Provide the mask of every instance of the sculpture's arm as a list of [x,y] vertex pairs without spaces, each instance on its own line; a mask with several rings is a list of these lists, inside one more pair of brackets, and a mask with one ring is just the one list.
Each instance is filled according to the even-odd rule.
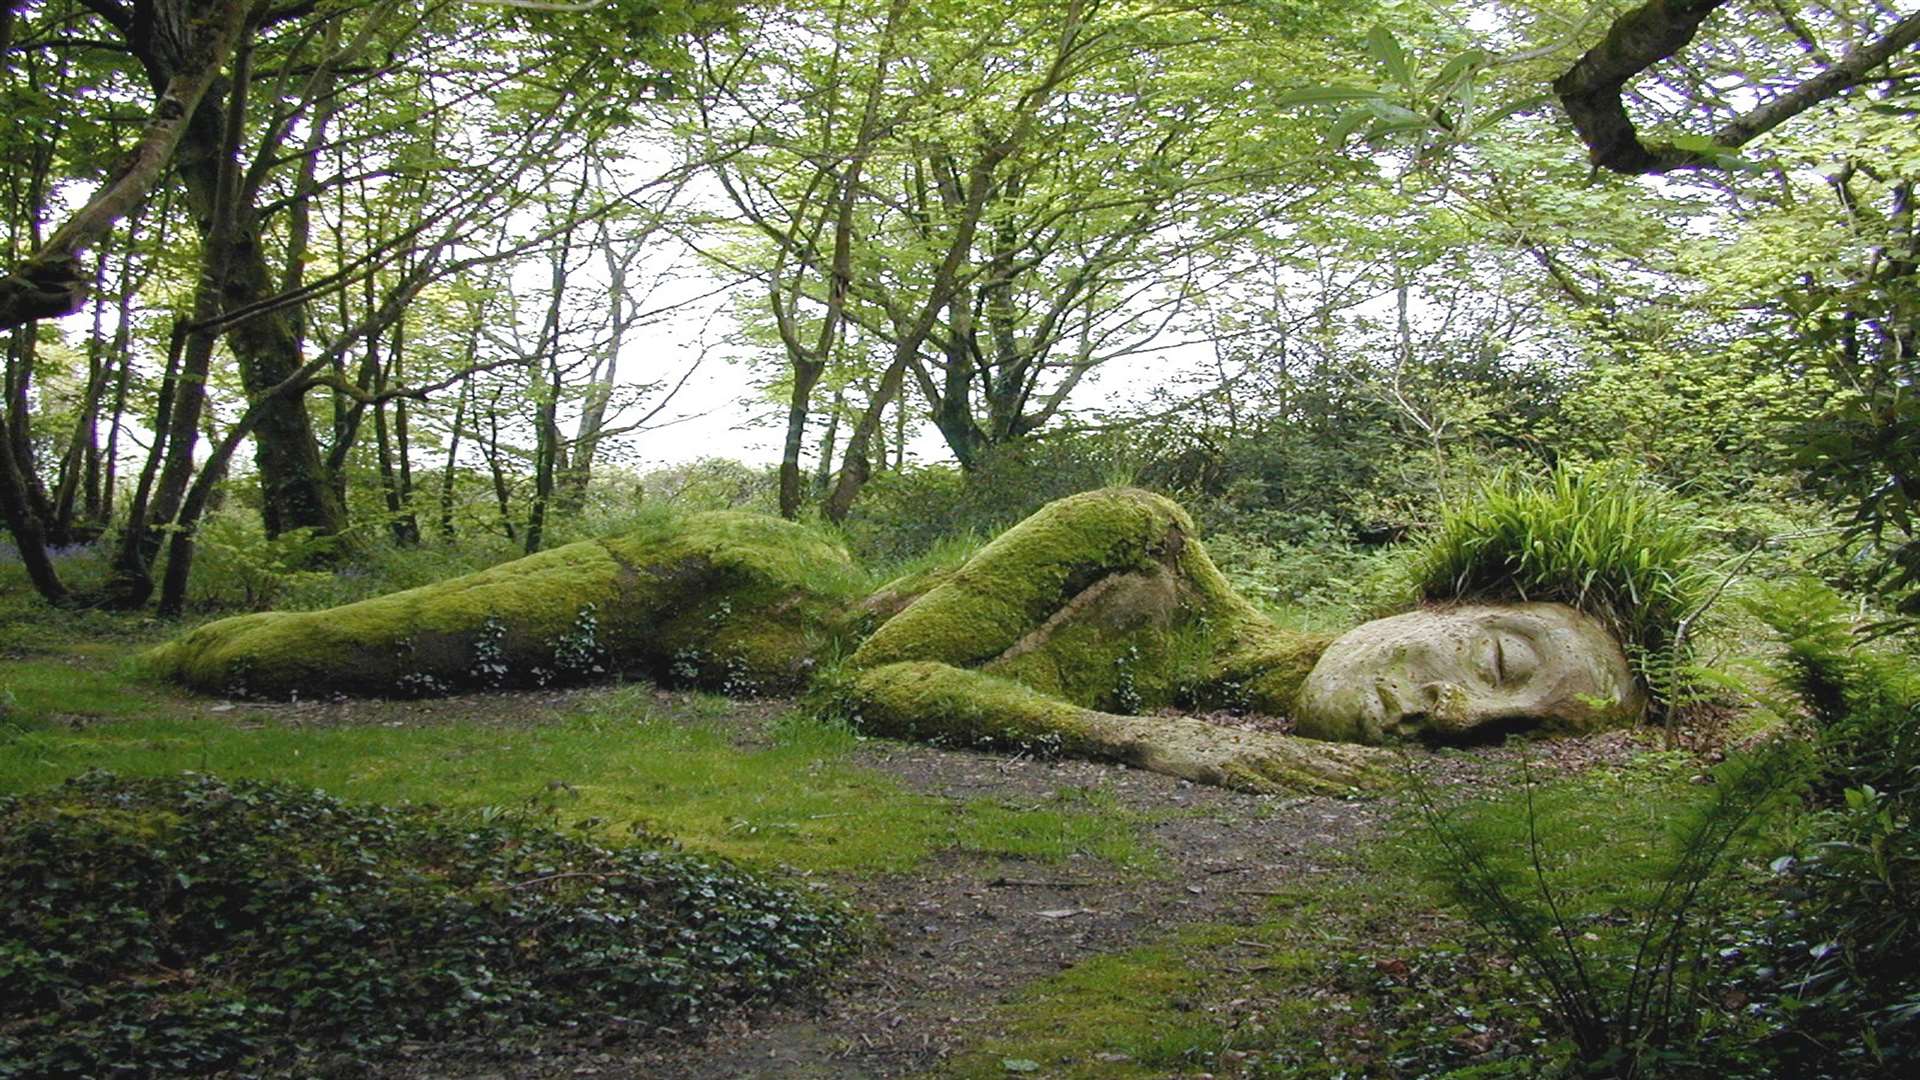
[[960,745],[1026,749],[1120,763],[1201,783],[1261,793],[1280,791],[1332,793],[1384,785],[1392,755],[1379,750],[1227,728],[1188,718],[1127,716],[1081,708],[1008,680],[938,662],[919,661],[888,664],[856,673],[841,704],[864,730],[904,739]]

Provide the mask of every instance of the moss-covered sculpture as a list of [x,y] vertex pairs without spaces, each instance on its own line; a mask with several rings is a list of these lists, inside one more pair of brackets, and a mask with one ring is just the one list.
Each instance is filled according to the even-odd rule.
[[1057,500],[995,540],[877,629],[850,659],[856,673],[842,692],[845,707],[869,730],[904,737],[1043,749],[1132,764],[1194,780],[1255,790],[1346,788],[1375,780],[1379,761],[1365,752],[1276,735],[1236,731],[1184,718],[1134,714],[1167,705],[1235,704],[1284,713],[1328,639],[1285,633],[1231,589],[1206,554],[1186,513],[1168,499],[1135,489],[1108,489]]
[[910,660],[936,661],[996,675],[1081,706],[1132,711],[1175,704],[1241,703],[1275,713],[1283,712],[1327,639],[1283,633],[1236,593],[1207,556],[1189,516],[1169,499],[1136,489],[1107,489],[1058,500],[1001,535],[879,627],[854,654],[852,664],[864,669]]
[[260,613],[225,619],[198,628],[150,654],[157,670],[201,691],[274,696],[339,692],[382,695],[443,692],[459,688],[533,685],[615,671],[675,679],[742,692],[792,691],[805,685],[817,660],[851,624],[849,594],[858,597],[858,576],[847,553],[797,525],[749,512],[718,512],[659,519],[625,535],[571,544],[448,581],[321,611]]
[[1373,783],[1382,773],[1379,751],[1142,713],[1166,707],[1232,707],[1300,718],[1303,733],[1362,743],[1407,736],[1469,738],[1480,725],[1563,717],[1574,728],[1644,708],[1615,640],[1594,620],[1554,604],[1421,611],[1369,624],[1338,640],[1281,630],[1232,589],[1206,554],[1188,515],[1169,499],[1134,489],[1106,489],[1056,501],[992,541],[959,567],[907,576],[868,594],[846,553],[802,527],[757,514],[712,513],[660,519],[622,536],[574,544],[446,582],[319,612],[246,615],[201,627],[153,654],[157,668],[199,690],[274,695],[334,692],[389,694],[528,684],[613,671],[662,676],[734,692],[779,692],[808,686],[818,662],[873,626],[824,695],[868,730],[900,737],[1036,749],[1128,763],[1185,778],[1253,790],[1343,789]]

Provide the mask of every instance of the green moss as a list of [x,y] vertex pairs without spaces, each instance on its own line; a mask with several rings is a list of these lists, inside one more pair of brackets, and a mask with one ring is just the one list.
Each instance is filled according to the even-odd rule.
[[[855,667],[875,667],[909,660],[935,660],[986,671],[1084,707],[1124,712],[1231,697],[1256,679],[1251,667],[1263,654],[1286,660],[1276,675],[1259,675],[1261,684],[1305,678],[1292,670],[1296,643],[1236,594],[1197,540],[1191,519],[1172,501],[1145,491],[1121,488],[1084,493],[1051,504],[989,544],[874,633],[852,657]],[[1262,701],[1283,696],[1269,688]],[[1240,660],[1223,664],[1221,653]]]
[[856,673],[850,689],[854,704],[850,711],[862,730],[903,739],[1072,753],[1085,750],[1086,711],[1016,682],[938,662],[917,661],[889,664]]
[[937,1076],[983,1080],[1014,1075],[1006,1061],[1035,1061],[1049,1077],[1163,1077],[1200,1069],[1237,1044],[1234,1036],[1209,1015],[1195,1012],[1195,1001],[1210,988],[1210,975],[1192,961],[1224,950],[1234,933],[1244,936],[1244,928],[1210,928],[1211,936],[1190,932],[1179,939],[1094,958],[1026,988],[997,1011],[998,1035],[946,1065]]
[[1108,575],[1147,571],[1176,559],[1195,530],[1184,511],[1167,499],[1134,489],[1110,489],[1078,495],[1052,503],[982,548],[952,576],[879,629],[854,656],[855,665],[869,667],[909,660],[936,660],[964,667],[985,665],[1021,641],[1084,590]]
[[223,620],[201,627],[149,655],[156,670],[202,691],[267,695],[336,692],[384,694],[443,691],[464,685],[538,685],[564,674],[567,643],[596,654],[598,666],[742,690],[788,689],[803,684],[812,658],[828,646],[861,579],[845,552],[800,526],[760,515],[720,512],[654,521],[627,535],[572,544],[451,580],[321,611],[264,613]]
[[1256,616],[1236,623],[1233,646],[1216,656],[1204,682],[1207,699],[1196,704],[1242,708],[1269,715],[1283,716],[1292,714],[1296,695],[1323,652],[1336,636],[1331,634],[1301,634],[1277,628]]

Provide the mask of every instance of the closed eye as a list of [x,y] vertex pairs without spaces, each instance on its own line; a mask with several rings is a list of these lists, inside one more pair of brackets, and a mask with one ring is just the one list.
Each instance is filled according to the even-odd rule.
[[1502,685],[1524,682],[1536,672],[1540,663],[1539,655],[1532,644],[1524,638],[1505,633],[1495,633],[1494,638],[1494,667],[1498,681]]

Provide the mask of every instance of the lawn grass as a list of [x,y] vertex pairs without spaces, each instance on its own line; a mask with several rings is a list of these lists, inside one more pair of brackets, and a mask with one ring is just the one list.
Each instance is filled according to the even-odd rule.
[[943,849],[1049,862],[1080,853],[1143,869],[1153,866],[1154,853],[1137,838],[1137,819],[1070,789],[1037,806],[1008,806],[992,800],[954,801],[916,794],[848,759],[857,739],[851,732],[792,715],[779,721],[767,746],[739,747],[736,730],[719,718],[735,706],[721,697],[677,695],[662,704],[648,686],[629,686],[592,694],[550,722],[508,725],[466,721],[422,726],[292,724],[241,713],[211,715],[208,702],[186,700],[67,657],[0,661],[0,682],[18,704],[0,735],[0,793],[42,788],[90,768],[144,776],[189,771],[296,782],[366,803],[427,803],[482,812],[531,811],[611,841],[644,833],[759,864],[782,863],[807,871],[900,871]]
[[[1314,882],[1274,900],[1269,917],[1253,925],[1208,924],[1184,928],[1126,951],[1097,957],[1028,987],[998,1009],[990,1021],[995,1033],[949,1062],[939,1075],[956,1080],[986,1080],[1024,1073],[1053,1078],[1117,1080],[1199,1074],[1246,1075],[1284,1058],[1299,1063],[1315,1057],[1330,1028],[1356,1016],[1361,1003],[1328,979],[1331,963],[1344,954],[1353,926],[1377,909],[1367,885],[1343,877]],[[1335,1075],[1289,1071],[1270,1075]]]

